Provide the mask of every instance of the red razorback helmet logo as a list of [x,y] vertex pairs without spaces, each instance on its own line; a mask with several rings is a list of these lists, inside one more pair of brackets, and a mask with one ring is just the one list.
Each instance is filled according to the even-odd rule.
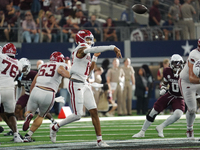
[[56,52],[53,52],[50,56],[50,61],[62,62],[66,61],[64,59],[64,55],[60,52],[54,51]]
[[[88,30],[80,30],[76,35],[76,44],[83,43],[89,43],[94,44],[94,37],[92,33]],[[90,41],[86,41],[86,38],[90,38],[92,40]]]
[[2,51],[3,54],[7,54],[9,56],[15,56],[17,51],[15,46],[13,45],[15,44],[9,43],[8,43],[4,45]]

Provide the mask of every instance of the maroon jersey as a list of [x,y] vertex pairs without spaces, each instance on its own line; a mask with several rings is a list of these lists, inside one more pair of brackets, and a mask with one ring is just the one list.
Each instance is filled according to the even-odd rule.
[[[31,70],[27,75],[23,75],[22,79],[21,80],[21,85],[24,86],[26,92],[29,93],[30,93],[30,87],[32,83],[32,80],[33,82],[35,75],[36,77],[37,71],[35,71]],[[18,77],[22,76],[20,75],[22,74],[18,75]]]
[[177,77],[175,77],[175,73],[172,72],[174,71],[170,68],[168,67],[164,69],[163,74],[164,82],[167,82],[169,85],[169,90],[168,92],[172,95],[179,97],[182,97],[178,84],[179,76]]

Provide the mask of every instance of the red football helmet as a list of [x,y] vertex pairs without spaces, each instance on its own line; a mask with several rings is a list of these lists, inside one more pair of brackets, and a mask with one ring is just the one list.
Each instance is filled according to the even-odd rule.
[[[80,30],[76,35],[76,44],[83,43],[95,44],[94,43],[94,37],[92,33],[88,30]],[[92,40],[90,41],[86,41],[86,38],[90,38]]]
[[56,52],[53,52],[50,56],[50,61],[63,62],[65,62],[64,57],[64,55],[60,52],[54,51]]
[[9,43],[8,43],[4,45],[2,51],[3,54],[7,54],[9,56],[15,56],[17,51],[15,46],[13,45],[15,44]]

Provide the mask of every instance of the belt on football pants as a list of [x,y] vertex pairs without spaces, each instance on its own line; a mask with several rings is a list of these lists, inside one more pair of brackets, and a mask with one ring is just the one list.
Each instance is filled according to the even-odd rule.
[[72,81],[78,83],[85,83],[83,81],[71,78],[70,81]]

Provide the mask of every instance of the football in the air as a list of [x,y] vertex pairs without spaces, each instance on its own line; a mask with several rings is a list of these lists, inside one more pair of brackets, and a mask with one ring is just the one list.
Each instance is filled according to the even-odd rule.
[[148,8],[145,6],[141,4],[136,4],[132,6],[132,10],[136,13],[139,14],[143,14],[148,11]]

